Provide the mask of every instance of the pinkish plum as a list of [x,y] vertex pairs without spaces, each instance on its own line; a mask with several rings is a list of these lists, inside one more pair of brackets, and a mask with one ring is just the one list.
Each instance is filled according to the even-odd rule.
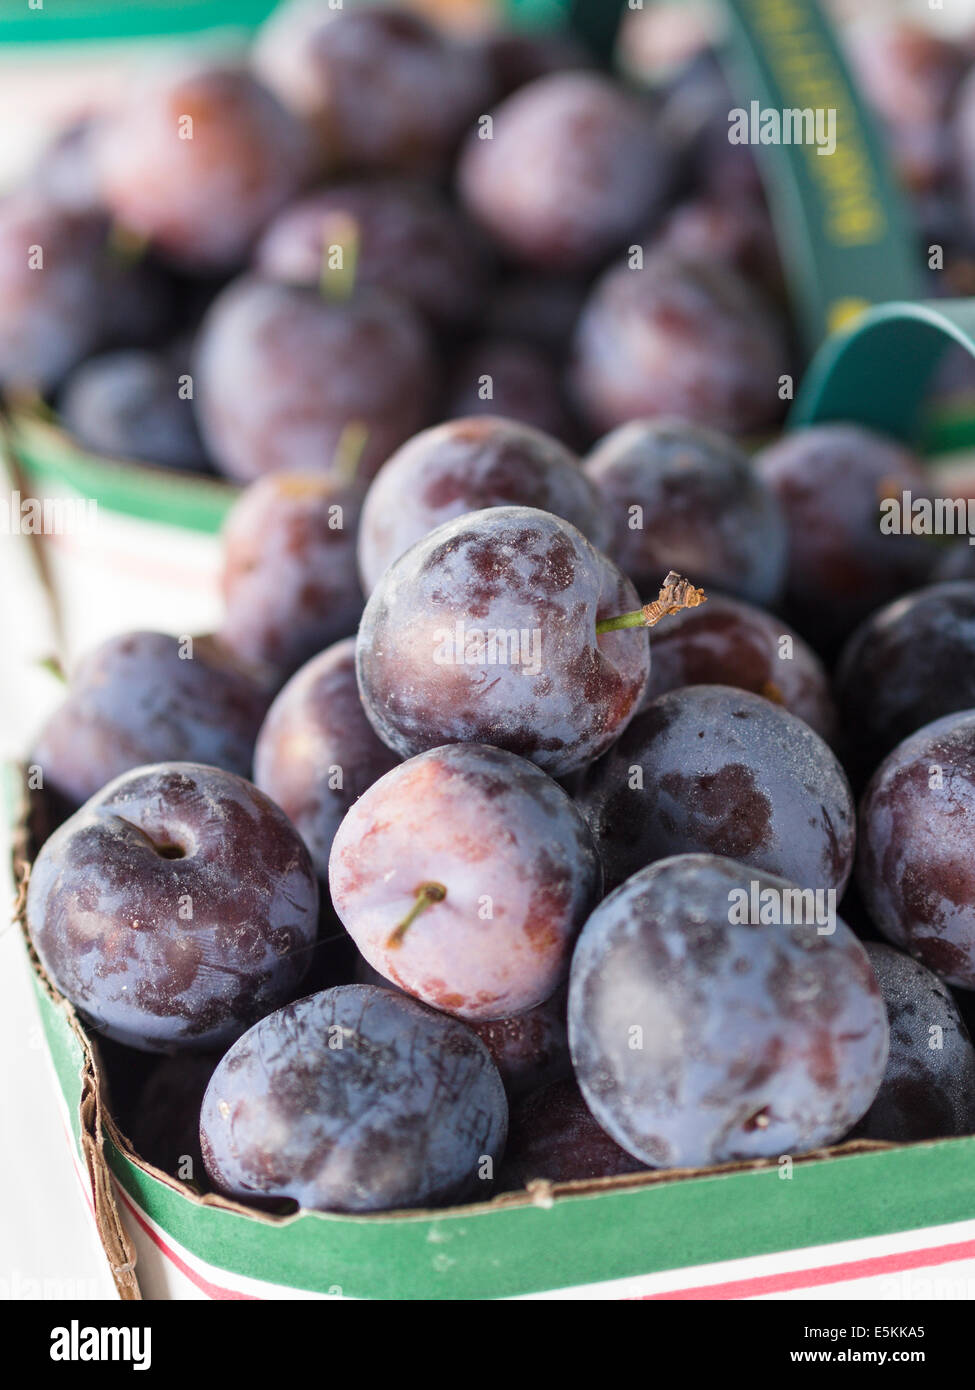
[[386,978],[426,1003],[471,1020],[500,1019],[530,1009],[551,997],[565,977],[573,940],[599,896],[600,873],[589,831],[568,795],[534,765],[500,749],[472,743],[429,750],[387,773],[355,802],[334,837],[328,877],[336,911],[367,961]]
[[228,272],[242,264],[256,235],[271,215],[296,192],[306,174],[310,150],[305,132],[291,114],[245,70],[213,64],[159,74],[135,87],[119,107],[101,119],[94,136],[94,155],[101,196],[119,224],[128,232],[148,241],[159,253],[182,268],[202,272]]
[[512,258],[543,269],[572,271],[593,268],[622,248],[658,217],[670,188],[672,170],[670,157],[658,134],[649,107],[604,76],[587,72],[560,72],[543,77],[516,91],[491,114],[491,128],[482,124],[468,136],[457,171],[460,193],[470,213]]

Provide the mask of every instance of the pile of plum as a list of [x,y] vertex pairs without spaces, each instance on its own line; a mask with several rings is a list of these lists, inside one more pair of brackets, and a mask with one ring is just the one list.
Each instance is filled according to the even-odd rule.
[[[963,1021],[975,976],[975,579],[937,579],[971,551],[879,530],[880,500],[889,488],[926,490],[921,466],[897,445],[850,425],[792,433],[750,459],[727,437],[678,420],[629,422],[582,460],[533,427],[486,415],[422,430],[382,465],[357,516],[328,477],[276,472],[243,492],[225,531],[226,625],[204,639],[136,631],[110,639],[82,661],[30,753],[33,781],[66,817],[36,854],[26,898],[29,933],[46,972],[101,1037],[122,1126],[144,1158],[228,1195],[350,1211],[448,1203],[545,1179],[558,1181],[801,1153],[850,1137],[904,1140],[975,1132],[975,1054]],[[681,564],[707,593],[670,571]]]
[[[160,76],[125,107],[69,131],[21,192],[0,203],[0,378],[8,392],[45,392],[89,448],[191,469],[211,464],[244,484],[223,531],[225,620],[214,635],[125,632],[86,655],[29,752],[30,784],[58,821],[31,864],[25,918],[40,964],[96,1035],[115,1120],[140,1156],[181,1180],[266,1209],[366,1211],[451,1204],[554,1182],[803,1154],[847,1139],[904,1141],[975,1133],[975,855],[975,549],[881,527],[884,499],[930,496],[932,478],[906,448],[851,423],[791,432],[749,455],[737,437],[776,426],[791,353],[768,224],[749,153],[718,138],[729,95],[702,40],[650,99],[591,67],[564,37],[452,39],[405,10],[284,8],[258,39],[252,70],[209,67]],[[888,115],[913,188],[934,198],[958,183],[934,158],[892,99]],[[975,103],[953,93],[922,108],[931,123],[975,122]],[[933,38],[927,67],[891,44],[920,90],[944,88]],[[22,269],[26,243],[44,246],[43,271]]]
[[[354,470],[360,492],[396,447],[425,425],[484,412],[531,423],[578,449],[630,419],[671,414],[741,436],[770,431],[782,420],[797,362],[775,239],[752,148],[728,143],[728,112],[736,105],[717,58],[714,4],[659,3],[629,12],[618,37],[615,71],[600,67],[567,32],[442,32],[417,13],[368,0],[293,0],[274,13],[241,61],[161,60],[132,74],[131,92],[79,116],[41,157],[22,185],[0,198],[0,387],[23,404],[46,404],[78,442],[97,454],[249,482],[276,470],[309,467],[334,476]],[[920,265],[931,266],[929,294],[969,293],[975,282],[975,77],[966,77],[975,49],[887,14],[841,28],[854,70],[879,119],[916,226]],[[973,375],[960,352],[940,381],[945,394],[972,389]]]

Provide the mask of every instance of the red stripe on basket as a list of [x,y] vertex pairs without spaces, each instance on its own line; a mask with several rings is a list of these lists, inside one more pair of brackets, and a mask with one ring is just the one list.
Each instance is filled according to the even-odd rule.
[[250,1295],[215,1284],[201,1276],[169,1246],[149,1224],[118,1182],[116,1189],[135,1220],[150,1239],[180,1272],[211,1299],[225,1301],[229,1300],[262,1301],[254,1295]]
[[954,1262],[975,1257],[975,1240],[965,1242],[897,1253],[834,1265],[756,1277],[641,1296],[641,1300],[734,1300],[764,1294],[808,1288]]

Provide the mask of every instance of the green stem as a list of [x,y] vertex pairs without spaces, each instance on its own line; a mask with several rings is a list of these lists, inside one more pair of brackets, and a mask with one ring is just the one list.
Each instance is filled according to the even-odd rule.
[[[360,236],[358,224],[349,214],[336,212],[325,219],[323,226],[322,259],[320,275],[320,291],[325,298],[337,301],[345,301],[351,298],[355,288],[359,256]],[[333,246],[341,250],[341,265],[334,266],[330,264]]]
[[596,624],[596,632],[600,635],[604,633],[631,628],[648,626],[644,609],[622,614],[615,617],[602,620]]
[[352,487],[369,437],[368,427],[361,421],[355,420],[346,423],[341,432],[333,453],[332,466],[334,472],[346,487]]
[[415,902],[409,911],[389,935],[386,943],[388,948],[399,948],[412,923],[432,904],[443,901],[447,895],[447,890],[442,884],[434,882],[426,882],[417,887]]

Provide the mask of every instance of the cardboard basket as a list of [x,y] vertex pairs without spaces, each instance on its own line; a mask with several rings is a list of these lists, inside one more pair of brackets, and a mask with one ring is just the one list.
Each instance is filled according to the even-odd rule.
[[[51,985],[27,940],[23,909],[32,858],[51,825],[42,793],[27,792],[21,769],[10,769],[10,801],[14,816],[14,874],[20,890],[17,914],[30,955],[41,1021],[64,1106],[73,1155],[122,1299],[138,1298],[142,1262],[167,1266],[151,1270],[154,1290],[213,1299],[320,1297],[391,1299],[492,1299],[538,1295],[619,1298],[673,1296],[674,1270],[681,1293],[721,1290],[718,1296],[738,1296],[851,1277],[899,1267],[882,1236],[966,1222],[975,1227],[975,1137],[893,1146],[863,1140],[799,1157],[556,1185],[536,1182],[529,1191],[455,1209],[354,1216],[307,1212],[285,1217],[265,1216],[213,1195],[204,1197],[138,1158],[106,1108],[106,1082],[96,1047],[71,1005]],[[975,1231],[959,1226],[945,1246],[959,1257],[975,1255]],[[762,1263],[759,1257],[791,1251],[797,1258]],[[909,1239],[901,1268],[909,1268],[917,1241]]]

